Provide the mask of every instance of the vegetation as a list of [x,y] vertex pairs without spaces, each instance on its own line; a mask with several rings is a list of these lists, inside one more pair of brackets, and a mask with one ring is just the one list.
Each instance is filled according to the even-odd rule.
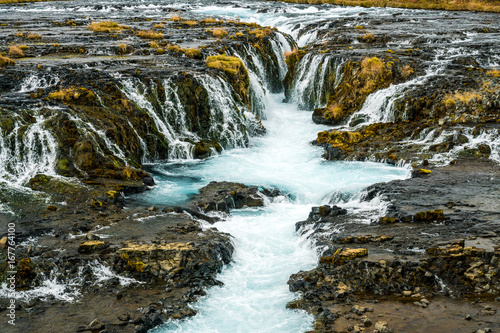
[[190,48],[188,49],[183,49],[184,52],[187,57],[194,59],[202,59],[202,54],[200,50],[196,48]]
[[219,69],[229,74],[237,75],[240,70],[245,68],[242,62],[239,58],[233,56],[221,55],[211,56],[207,57],[206,62],[207,66],[213,68]]
[[206,24],[213,24],[218,22],[217,20],[211,17],[209,18],[203,19],[199,22]]
[[493,77],[498,78],[500,77],[500,70],[499,70],[496,68],[493,69],[488,71],[487,70],[486,74]]
[[118,46],[118,47],[121,53],[126,53],[128,48],[126,44],[121,44],[119,45]]
[[178,52],[182,51],[182,48],[180,46],[173,44],[168,44],[167,46],[167,50],[170,51],[174,52]]
[[460,102],[467,105],[471,103],[474,100],[479,100],[482,96],[475,91],[468,91],[466,92],[456,92],[452,94],[447,94],[444,98],[444,103],[446,107],[450,108],[455,107],[456,103]]
[[26,38],[31,39],[41,39],[42,37],[41,35],[34,33],[28,33],[26,36]]
[[214,36],[220,38],[225,36],[229,34],[228,33],[227,30],[220,28],[216,28],[218,29],[207,30],[207,32],[211,32],[213,35]]
[[270,34],[271,33],[271,29],[270,28],[266,28],[264,29],[258,29],[250,30],[248,33],[253,35],[258,38],[262,38]]
[[423,9],[447,10],[456,11],[475,11],[500,12],[500,1],[496,0],[410,0],[412,1],[404,0],[282,0],[286,2],[296,3],[319,4],[327,3],[332,4],[350,6],[377,7],[387,7],[402,8]]
[[368,43],[370,43],[374,41],[375,40],[375,36],[371,33],[368,33],[366,34],[361,38],[363,42]]
[[181,21],[182,19],[181,15],[179,14],[172,14],[170,19],[168,20],[175,21]]
[[9,51],[9,55],[13,57],[24,57],[24,53],[22,49],[18,46],[10,46]]
[[183,24],[185,24],[189,26],[194,26],[198,24],[198,22],[193,20],[189,20],[187,21],[183,21]]
[[61,89],[57,91],[53,92],[48,95],[48,98],[63,101],[69,102],[69,101],[78,99],[81,97],[83,97],[89,100],[91,100],[95,99],[95,94],[91,91],[85,88],[81,88],[72,87],[65,89]]
[[92,22],[87,28],[95,32],[105,32],[109,33],[113,32],[117,32],[121,31],[125,29],[129,29],[130,27],[123,25],[121,25],[115,22],[111,21],[103,21],[99,22]]
[[147,30],[149,31],[139,31],[136,35],[141,38],[152,39],[163,39],[163,36],[161,32],[158,32],[158,33],[152,30]]
[[1,55],[0,56],[0,67],[6,66],[9,65],[14,65],[15,63],[16,62],[7,57],[5,57]]
[[164,28],[164,24],[155,24],[154,27],[155,28],[159,29]]

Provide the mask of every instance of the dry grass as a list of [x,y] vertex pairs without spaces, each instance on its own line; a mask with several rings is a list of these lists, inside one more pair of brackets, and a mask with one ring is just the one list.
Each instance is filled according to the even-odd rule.
[[154,28],[155,28],[159,29],[164,28],[164,24],[154,24]]
[[227,30],[220,28],[216,28],[218,29],[207,30],[207,32],[211,32],[215,37],[220,38],[225,36],[229,34],[228,33]]
[[24,50],[28,50],[30,48],[26,45],[18,45],[19,48],[24,51]]
[[19,37],[24,37],[24,36],[23,32],[18,32],[14,34],[16,35],[14,36]]
[[23,50],[18,46],[10,46],[9,51],[9,55],[13,57],[23,57],[25,56]]
[[168,51],[177,52],[181,52],[182,50],[182,48],[178,45],[173,44],[169,44],[167,45],[167,49]]
[[235,32],[235,37],[242,37],[245,35],[241,32],[237,32],[236,34]]
[[375,38],[374,34],[370,33],[365,34],[362,38],[361,38],[363,42],[368,43],[374,42]]
[[454,107],[458,101],[459,102],[460,102],[467,105],[471,103],[472,101],[481,99],[481,95],[479,94],[475,91],[469,91],[465,92],[456,92],[452,94],[447,94],[444,98],[444,102],[447,107]]
[[162,48],[158,48],[157,50],[156,48],[156,53],[159,55],[161,55],[165,53],[165,50]]
[[126,44],[119,44],[118,47],[120,52],[122,53],[126,53],[128,48]]
[[213,24],[218,22],[217,20],[211,17],[209,18],[203,19],[199,22],[206,24]]
[[385,70],[385,63],[376,57],[372,57],[374,58],[364,58],[361,64],[361,76],[365,78],[372,78],[376,79],[381,77],[384,74]]
[[129,29],[130,27],[123,25],[121,25],[115,22],[111,21],[102,21],[100,22],[92,22],[87,28],[95,32],[107,32],[105,33],[117,32],[121,31],[125,29]]
[[151,48],[157,48],[160,46],[155,42],[151,42],[150,45]]
[[28,33],[26,36],[26,38],[31,39],[41,39],[42,37],[41,35],[34,33]]
[[190,26],[194,26],[198,24],[198,22],[193,20],[188,20],[190,21],[183,21],[182,23],[187,25]]
[[328,105],[327,109],[324,114],[325,118],[334,120],[335,122],[343,116],[343,111],[340,105],[341,104],[335,103],[334,104]]
[[218,55],[216,56],[211,56],[207,57],[206,62],[207,66],[213,68],[219,69],[229,74],[237,75],[240,70],[244,69],[244,65],[240,59],[236,57],[223,55]]
[[1,56],[0,54],[0,67],[6,66],[9,65],[14,65],[15,63],[16,62],[11,59],[7,57]]
[[248,31],[248,33],[253,35],[258,38],[262,38],[270,34],[271,33],[271,29],[269,28],[265,28],[263,29],[256,29]]
[[401,72],[404,77],[408,77],[414,73],[414,69],[410,66],[409,65],[405,65],[402,69]]
[[172,14],[170,19],[168,20],[173,21],[181,21],[182,19],[181,14]]
[[499,70],[496,68],[493,69],[488,71],[487,70],[486,74],[493,77],[498,78],[500,77],[500,70]]
[[141,38],[152,39],[163,39],[163,36],[161,32],[156,32],[152,30],[147,30],[149,31],[139,31],[136,35]]
[[186,56],[193,59],[202,59],[202,54],[200,50],[196,48],[188,48],[190,49],[185,49],[183,50]]
[[351,6],[374,7],[388,7],[401,8],[426,9],[460,11],[475,11],[496,12],[500,12],[500,1],[496,0],[282,0],[286,2],[296,3],[319,4],[327,3],[339,5]]

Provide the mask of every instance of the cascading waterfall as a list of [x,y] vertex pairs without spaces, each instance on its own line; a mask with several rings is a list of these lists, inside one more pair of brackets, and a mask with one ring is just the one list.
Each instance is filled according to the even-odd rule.
[[[294,81],[291,94],[294,101],[298,103],[299,107],[304,109],[309,110],[326,106],[329,90],[336,87],[340,83],[341,77],[341,71],[344,61],[328,54],[315,54],[307,53],[300,61],[297,66],[297,77]],[[328,86],[333,84],[333,87]],[[333,81],[331,78],[333,75]]]
[[9,183],[15,185],[22,185],[27,181],[38,173],[43,173],[49,175],[56,175],[54,168],[57,154],[57,144],[55,139],[49,131],[45,127],[45,123],[48,119],[43,116],[40,112],[34,110],[33,117],[35,122],[29,123],[25,123],[18,119],[14,119],[14,129],[9,133],[3,133],[0,137],[0,181]]

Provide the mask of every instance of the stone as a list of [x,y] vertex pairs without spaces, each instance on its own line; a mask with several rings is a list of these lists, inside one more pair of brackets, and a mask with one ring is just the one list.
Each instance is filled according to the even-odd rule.
[[99,331],[104,329],[105,328],[105,324],[98,319],[96,317],[86,328],[86,330],[95,331]]
[[54,205],[49,205],[47,208],[48,211],[57,211],[58,207]]
[[372,321],[365,315],[360,318],[361,322],[365,325],[364,326],[368,327],[372,325]]
[[108,246],[107,242],[96,240],[98,241],[86,241],[82,242],[78,248],[78,252],[84,254],[88,254],[96,251],[100,251],[107,248]]

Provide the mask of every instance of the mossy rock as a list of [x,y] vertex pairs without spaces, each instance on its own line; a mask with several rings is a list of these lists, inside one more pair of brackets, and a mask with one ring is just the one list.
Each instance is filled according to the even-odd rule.
[[434,211],[429,211],[419,212],[415,214],[414,219],[415,222],[431,222],[435,221],[438,222],[444,220],[445,218],[443,210],[432,210]]

